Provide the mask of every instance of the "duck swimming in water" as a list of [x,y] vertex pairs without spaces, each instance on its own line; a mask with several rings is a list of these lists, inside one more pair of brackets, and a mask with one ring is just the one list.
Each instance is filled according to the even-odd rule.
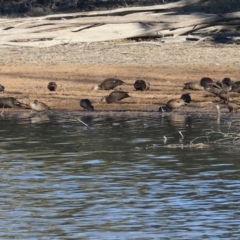
[[30,104],[31,108],[37,112],[42,112],[46,110],[50,109],[46,104],[41,102],[37,100],[35,100],[31,103]]
[[84,110],[93,111],[94,111],[94,107],[92,105],[91,101],[88,99],[81,99],[80,101],[80,105]]
[[48,87],[49,91],[56,91],[57,87],[57,84],[54,82],[49,82]]
[[99,85],[94,86],[94,90],[111,90],[117,87],[118,86],[125,84],[125,82],[119,79],[115,78],[108,78],[106,79]]
[[114,91],[110,93],[107,97],[104,97],[100,100],[103,102],[111,103],[113,102],[117,102],[125,98],[132,97],[130,96],[129,96],[128,92],[120,91]]

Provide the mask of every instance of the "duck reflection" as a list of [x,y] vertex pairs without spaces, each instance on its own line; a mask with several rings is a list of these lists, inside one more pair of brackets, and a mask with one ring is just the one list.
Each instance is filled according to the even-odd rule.
[[176,130],[182,130],[186,129],[187,126],[191,125],[192,119],[191,117],[185,115],[175,114],[171,114],[168,119],[169,125],[173,126],[172,127],[176,128]]
[[42,114],[40,115],[38,114],[32,117],[31,118],[31,123],[42,123],[50,121],[50,120],[47,114]]

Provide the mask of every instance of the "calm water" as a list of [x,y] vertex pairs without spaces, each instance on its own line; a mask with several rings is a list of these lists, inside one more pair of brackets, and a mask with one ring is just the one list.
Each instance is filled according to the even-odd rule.
[[[227,146],[213,143],[219,136],[213,135],[208,148],[189,148],[188,144],[196,137],[206,136],[203,130],[211,128],[216,132],[238,131],[238,125],[233,125],[228,130],[229,122],[180,116],[162,117],[158,114],[129,116],[120,113],[113,116],[84,116],[71,114],[61,116],[56,114],[50,117],[50,121],[32,123],[28,120],[14,121],[4,119],[0,120],[0,167],[0,201],[1,205],[0,220],[0,239],[172,239],[240,239],[240,161],[238,148],[231,144]],[[194,143],[203,143],[207,141],[206,137],[194,140]],[[76,120],[76,117],[86,123],[89,127]],[[163,142],[163,136],[167,137],[167,143]],[[183,139],[178,131],[184,135]]]

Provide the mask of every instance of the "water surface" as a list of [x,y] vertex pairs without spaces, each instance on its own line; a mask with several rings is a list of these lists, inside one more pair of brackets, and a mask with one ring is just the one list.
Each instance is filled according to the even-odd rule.
[[[237,146],[213,143],[221,136],[213,133],[209,139],[205,138],[205,129],[221,132],[238,131],[238,125],[232,125],[230,129],[227,121],[180,116],[163,117],[157,114],[137,116],[131,116],[123,114],[102,116],[86,115],[78,114],[69,116],[55,115],[50,117],[49,121],[32,123],[28,120],[0,120],[0,158],[1,162],[0,175],[1,198],[0,239],[167,239],[240,239],[240,193],[239,154]],[[192,143],[203,143],[209,146],[202,148],[189,147],[189,143],[196,138]],[[88,127],[77,120],[78,119],[86,123]],[[167,140],[164,144],[164,135]]]

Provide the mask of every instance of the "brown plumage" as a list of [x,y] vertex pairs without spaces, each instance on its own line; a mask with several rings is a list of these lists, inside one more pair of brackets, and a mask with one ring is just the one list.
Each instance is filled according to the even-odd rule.
[[117,102],[125,98],[126,98],[130,97],[127,92],[121,91],[114,91],[110,93],[107,97],[103,97],[101,100],[101,101],[109,103],[116,102]]
[[170,100],[166,103],[166,107],[171,110],[178,108],[187,104],[186,103],[184,100],[180,99],[172,99]]
[[208,87],[208,85],[214,82],[211,78],[207,77],[203,77],[200,81],[200,85],[204,87],[204,88]]
[[4,98],[0,98],[0,107],[5,108],[3,107],[12,108],[19,108],[21,107],[21,103],[15,98],[11,97],[6,97]]
[[197,90],[202,90],[205,88],[199,84],[201,83],[195,82],[188,82],[183,84],[186,85],[182,88],[184,89]]
[[220,98],[220,100],[223,100],[224,102],[224,103],[229,100],[229,98],[228,91],[224,91],[221,87],[221,86],[217,84],[214,84],[210,86],[207,89],[209,92]]
[[221,100],[225,101],[224,102],[225,104],[228,100],[229,102],[229,97],[228,93],[222,92],[217,95],[220,99]]
[[94,107],[92,105],[91,101],[88,99],[81,99],[80,101],[80,105],[84,110],[93,111],[94,111]]
[[234,109],[237,114],[238,109],[240,109],[240,105],[233,103],[229,103],[228,101],[227,105],[227,109],[228,107],[229,112],[232,112]]
[[136,91],[142,91],[149,90],[150,84],[145,82],[144,80],[136,80],[134,84],[134,89],[135,87]]
[[221,93],[222,91],[221,87],[214,83],[214,84],[209,85],[206,89],[207,91],[215,95],[217,95]]
[[34,102],[30,103],[31,108],[36,111],[38,112],[42,112],[46,110],[50,109],[46,104],[38,101],[39,100],[34,100]]
[[159,108],[159,112],[165,112],[163,111],[170,112],[173,110],[182,106],[184,106],[191,102],[191,98],[189,93],[185,94],[184,94],[179,98],[181,99],[172,99],[167,102],[166,105]]
[[5,89],[3,85],[0,84],[0,92],[4,92],[4,88]]
[[217,84],[221,90],[222,89],[224,92],[228,92],[231,91],[232,87],[232,85],[229,85],[229,86],[226,84],[222,82],[218,82],[220,81],[216,82],[216,86]]
[[57,84],[54,82],[49,82],[48,87],[49,90],[52,91],[56,91],[57,87]]
[[125,84],[125,82],[119,79],[115,78],[108,78],[106,79],[99,85],[94,86],[94,90],[111,90],[117,87],[118,86]]
[[237,92],[240,93],[240,81],[237,81],[233,83],[232,86],[232,90],[233,92]]
[[229,78],[224,78],[222,81],[222,83],[228,86],[229,87],[233,85],[233,81]]
[[182,94],[180,98],[181,99],[185,101],[185,103],[190,103],[191,101],[191,97],[189,93],[184,93],[186,94]]

